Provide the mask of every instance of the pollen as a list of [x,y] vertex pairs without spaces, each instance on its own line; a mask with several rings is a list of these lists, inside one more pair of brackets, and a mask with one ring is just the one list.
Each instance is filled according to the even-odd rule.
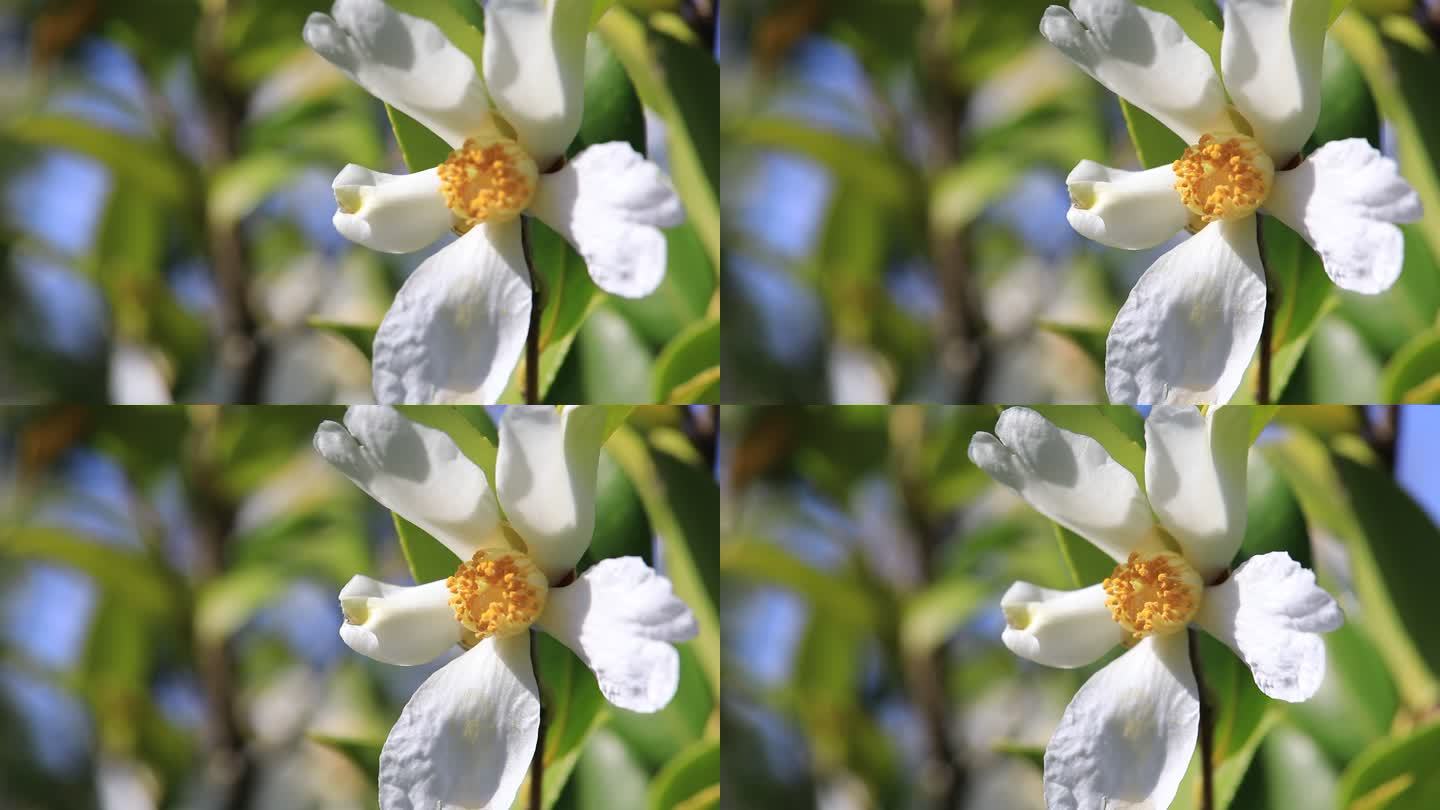
[[448,602],[460,623],[479,640],[493,636],[502,638],[523,632],[537,619],[544,608],[549,586],[543,572],[526,556],[518,552],[489,550],[478,550],[468,562],[463,562],[445,584],[452,594]]
[[1202,224],[1220,220],[1234,220],[1252,214],[1269,195],[1274,175],[1274,163],[1254,139],[1244,135],[1233,134],[1219,138],[1211,134],[1204,134],[1197,145],[1188,147],[1171,166],[1176,178],[1175,188],[1184,204]]
[[442,193],[449,208],[460,221],[460,231],[465,231],[477,223],[512,221],[527,207],[533,197],[538,181],[538,172],[534,160],[513,140],[497,136],[469,138],[460,148],[453,150],[438,170]]
[[1203,590],[1203,582],[1198,573],[1183,557],[1172,552],[1145,554],[1132,552],[1126,562],[1116,567],[1111,576],[1103,582],[1107,605],[1115,621],[1129,633],[1133,643],[1151,635],[1168,635],[1184,628],[1198,608]]

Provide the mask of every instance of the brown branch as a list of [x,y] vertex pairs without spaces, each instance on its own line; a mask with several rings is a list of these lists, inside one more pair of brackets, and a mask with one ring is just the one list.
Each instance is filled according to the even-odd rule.
[[541,319],[542,305],[540,291],[540,277],[535,268],[530,231],[530,223],[528,217],[521,217],[521,227],[522,247],[532,292],[530,318],[526,341],[525,376],[523,394],[525,404],[537,404],[540,400],[538,379],[540,359]]
[[1264,217],[1256,214],[1256,231],[1258,252],[1261,262],[1265,288],[1265,303],[1259,349],[1259,366],[1257,380],[1256,403],[1260,405],[1271,405],[1272,389],[1272,369],[1275,313],[1278,305],[1278,295],[1266,261],[1263,231]]
[[1198,630],[1187,628],[1189,655],[1199,698],[1199,744],[1201,751],[1202,785],[1202,800],[1199,810],[1214,810],[1214,768],[1213,743],[1214,723],[1213,710],[1204,677],[1198,641]]
[[543,806],[544,757],[547,733],[547,719],[539,662],[537,638],[538,631],[530,630],[530,656],[539,699],[540,711],[536,746],[532,760],[530,779],[530,791],[529,802],[530,810],[542,810]]

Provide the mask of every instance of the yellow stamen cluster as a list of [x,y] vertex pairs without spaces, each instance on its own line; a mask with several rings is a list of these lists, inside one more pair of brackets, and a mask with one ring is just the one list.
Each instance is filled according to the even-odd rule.
[[442,193],[450,209],[460,221],[459,230],[465,231],[477,223],[507,221],[519,216],[532,200],[538,181],[538,171],[533,159],[513,140],[497,136],[469,138],[460,149],[453,150],[438,170]]
[[1183,629],[1198,608],[1203,588],[1203,581],[1191,565],[1180,555],[1170,552],[1143,554],[1132,552],[1125,563],[1116,567],[1111,576],[1103,582],[1107,605],[1115,621],[1131,634],[1131,640],[1136,642],[1149,635],[1166,635]]
[[548,592],[546,577],[529,558],[517,552],[480,550],[468,561],[463,563],[445,583],[452,595],[449,602],[458,621],[479,640],[492,636],[507,637],[524,631],[536,620],[544,608]]
[[1254,139],[1244,135],[1232,134],[1222,140],[1210,134],[1204,134],[1197,145],[1188,147],[1171,166],[1176,178],[1175,187],[1184,205],[1193,212],[1202,224],[1220,220],[1234,220],[1253,213],[1269,194],[1274,176],[1274,163]]

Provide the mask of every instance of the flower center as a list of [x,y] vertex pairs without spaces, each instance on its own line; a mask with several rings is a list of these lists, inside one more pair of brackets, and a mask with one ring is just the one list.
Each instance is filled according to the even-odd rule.
[[445,583],[452,595],[448,601],[459,622],[480,640],[491,636],[506,637],[525,631],[538,617],[545,606],[549,586],[543,572],[524,554],[510,551],[478,550],[468,562],[463,562]]
[[537,185],[538,173],[534,160],[513,140],[495,135],[468,138],[461,148],[453,150],[438,170],[442,193],[450,209],[462,222],[462,232],[481,222],[503,222],[516,218],[531,201]]
[[1166,635],[1183,629],[1198,608],[1204,582],[1193,567],[1180,555],[1172,552],[1149,554],[1131,552],[1126,563],[1117,566],[1110,577],[1104,580],[1103,588],[1107,595],[1106,603],[1115,621],[1130,633],[1133,641],[1138,641],[1148,635]]
[[1210,134],[1204,134],[1197,145],[1188,147],[1172,167],[1176,177],[1175,188],[1184,204],[1204,223],[1220,220],[1234,220],[1252,214],[1269,194],[1274,174],[1274,163],[1254,139],[1244,135],[1230,134],[1222,139]]

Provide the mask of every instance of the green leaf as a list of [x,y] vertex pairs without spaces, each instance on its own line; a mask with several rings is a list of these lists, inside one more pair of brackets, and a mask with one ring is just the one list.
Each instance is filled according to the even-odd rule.
[[442,164],[449,156],[451,150],[449,145],[441,138],[399,110],[387,104],[386,109],[402,158],[411,172],[426,171]]
[[587,41],[584,112],[578,136],[570,150],[572,156],[590,145],[619,141],[628,142],[640,155],[646,152],[646,128],[643,106],[625,69],[604,39],[599,36],[590,36]]
[[755,538],[727,538],[721,557],[721,568],[727,578],[735,578],[787,588],[801,596],[818,611],[845,625],[858,629],[870,629],[878,626],[883,614],[879,596],[860,584],[853,576],[819,570],[775,543]]
[[[547,730],[544,757],[545,762],[542,807],[547,810],[555,805],[570,777],[590,735],[604,723],[610,706],[601,695],[593,673],[563,644],[538,630],[532,631],[536,656],[533,662],[542,691],[543,709]],[[516,810],[530,810],[528,776],[512,807]]]
[[240,158],[221,167],[212,177],[209,184],[207,213],[212,224],[218,227],[230,227],[248,215],[278,188],[294,180],[296,174],[307,166],[306,162],[286,154],[274,152],[258,152]]
[[379,760],[384,741],[360,740],[313,733],[308,736],[311,741],[336,751],[362,771],[372,783],[378,783],[379,773]]
[[56,148],[77,152],[98,160],[126,187],[170,204],[183,205],[188,202],[197,178],[180,156],[157,143],[105,128],[80,119],[62,115],[35,115],[17,118],[6,123],[0,133],[23,143],[46,148]]
[[736,145],[790,151],[813,160],[830,171],[843,183],[850,187],[861,188],[881,207],[908,210],[915,208],[917,200],[922,199],[920,182],[903,158],[887,151],[882,145],[850,135],[818,129],[806,122],[776,117],[762,117],[748,120],[729,136]]
[[1310,539],[1302,510],[1287,481],[1275,471],[1267,457],[1259,453],[1250,456],[1247,477],[1247,514],[1246,533],[1238,556],[1231,566],[1236,567],[1248,557],[1282,550],[1308,569],[1313,568]]
[[582,751],[570,782],[575,795],[574,807],[578,810],[609,810],[613,808],[641,807],[645,804],[648,776],[640,767],[619,737],[607,729],[600,729],[592,737],[589,743]]
[[1088,587],[1101,582],[1114,572],[1116,565],[1114,560],[1077,534],[1055,523],[1054,528],[1063,559],[1077,587]]
[[[653,369],[653,401],[690,404],[718,402],[718,389],[720,366],[721,329],[719,320],[709,320],[694,323],[671,342],[656,360]],[[696,389],[697,381],[702,387]]]
[[719,695],[721,664],[719,620],[709,579],[719,579],[716,575],[706,576],[704,571],[716,571],[719,527],[719,506],[718,487],[707,471],[687,467],[665,456],[652,453],[638,433],[630,426],[620,426],[611,437],[606,448],[633,483],[663,546],[668,574],[678,595],[696,615],[699,632],[693,644],[714,693]]
[[927,655],[944,642],[975,614],[992,591],[988,584],[967,577],[955,576],[929,585],[905,601],[901,621],[901,642],[907,652]]
[[625,740],[631,752],[648,771],[657,770],[672,758],[676,752],[702,736],[713,713],[717,702],[707,683],[706,677],[693,648],[688,645],[680,645],[680,676],[676,695],[666,707],[651,715],[616,709],[610,712],[610,727]]
[[[1260,221],[1266,265],[1273,284],[1272,295],[1276,300],[1270,394],[1272,401],[1280,398],[1300,362],[1302,356],[1323,317],[1335,307],[1334,286],[1325,273],[1319,258],[1297,234],[1273,217],[1265,216]],[[1254,363],[1235,399],[1237,403],[1253,401],[1258,379],[1258,363]]]
[[372,349],[375,335],[379,325],[350,324],[311,317],[308,321],[308,325],[313,328],[332,333],[361,352],[368,361],[373,358]]
[[1440,330],[1431,329],[1415,335],[1391,360],[1385,369],[1381,378],[1379,402],[1435,404],[1440,401]]
[[27,526],[13,528],[0,536],[0,554],[67,567],[89,576],[108,594],[135,610],[162,615],[177,609],[185,597],[181,584],[166,575],[160,563],[134,552],[117,548],[98,539],[92,539],[65,529]]
[[550,395],[555,401],[622,402],[649,402],[650,374],[653,358],[648,348],[627,321],[614,310],[611,302],[607,302],[595,311],[581,328],[575,340],[576,346],[562,370]]
[[1158,166],[1171,163],[1180,156],[1186,147],[1184,141],[1143,110],[1131,104],[1123,98],[1119,102],[1126,125],[1141,164],[1147,168],[1154,168]]
[[612,296],[607,303],[624,316],[652,349],[658,350],[671,341],[683,328],[704,317],[715,293],[717,281],[695,230],[688,223],[678,227],[665,229],[668,269],[660,287],[651,295],[637,299]]
[[672,176],[689,218],[704,246],[712,267],[717,274],[720,266],[719,159],[719,68],[713,57],[704,50],[661,32],[647,30],[643,22],[627,9],[615,7],[600,19],[596,28],[625,67],[641,99],[665,121]]
[[426,532],[395,513],[391,513],[401,548],[414,582],[420,584],[444,580],[454,574],[461,562],[453,552]]
[[1357,331],[1347,322],[1338,318],[1325,318],[1319,323],[1292,387],[1294,391],[1286,397],[1307,402],[1367,403],[1376,401],[1381,373],[1379,362]]
[[197,594],[195,625],[199,640],[215,643],[223,643],[242,628],[262,608],[274,600],[281,590],[290,584],[290,576],[280,569],[270,566],[253,566],[229,570],[204,585]]
[[1429,810],[1440,805],[1440,769],[1435,769],[1435,763],[1440,760],[1440,723],[1431,723],[1406,736],[1381,741],[1370,748],[1342,774],[1338,792],[1338,806],[1350,810]]
[[1287,707],[1287,714],[1297,727],[1305,731],[1335,763],[1351,762],[1372,742],[1386,735],[1393,724],[1398,704],[1396,686],[1379,653],[1357,624],[1348,622],[1337,630],[1323,635],[1326,648],[1326,672],[1319,691],[1307,701]]
[[931,187],[930,206],[930,223],[932,230],[947,233],[956,231],[969,225],[995,200],[1008,191],[1022,172],[1028,168],[1017,155],[999,152],[975,155],[942,171],[935,179]]
[[1068,324],[1046,321],[1038,321],[1036,327],[1066,339],[1077,346],[1095,365],[1097,369],[1103,370],[1105,366],[1105,354],[1108,328],[1103,326]]
[[720,796],[720,743],[716,740],[701,740],[679,753],[671,763],[657,775],[651,786],[648,805],[651,810],[703,810],[718,807]]

